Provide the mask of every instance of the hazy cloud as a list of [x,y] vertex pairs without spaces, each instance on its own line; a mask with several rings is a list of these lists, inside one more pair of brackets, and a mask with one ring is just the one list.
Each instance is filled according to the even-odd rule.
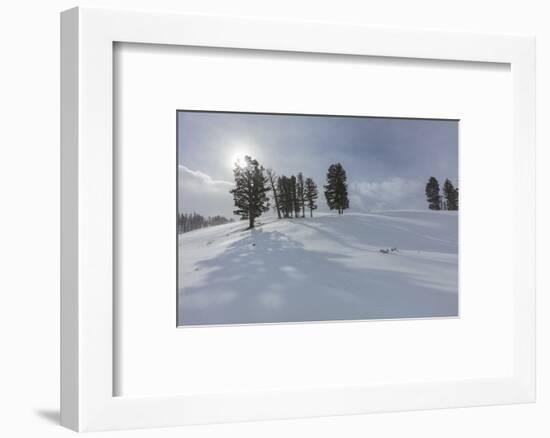
[[232,211],[232,197],[229,192],[234,184],[227,181],[214,179],[209,175],[198,170],[192,170],[185,166],[180,164],[178,174],[178,193],[179,211],[185,213],[197,212],[206,216],[212,216],[224,213],[231,216],[227,213]]
[[426,207],[423,199],[417,195],[423,193],[424,185],[421,181],[405,179],[398,177],[392,177],[385,180],[379,181],[364,181],[352,182],[349,186],[349,192],[350,196],[360,210],[407,209],[417,209]]

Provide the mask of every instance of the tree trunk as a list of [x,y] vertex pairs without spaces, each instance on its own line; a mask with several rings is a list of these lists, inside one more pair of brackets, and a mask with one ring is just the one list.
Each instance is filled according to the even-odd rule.
[[247,181],[248,206],[249,226],[250,229],[254,228],[254,218],[255,220],[253,213],[256,199],[252,184],[251,177],[249,177]]
[[310,217],[312,218],[313,217],[312,213],[313,209],[310,209]]
[[270,175],[270,181],[272,189],[274,196],[275,203],[278,216],[279,219],[281,219],[281,215],[279,205],[277,193],[276,191],[274,182],[272,177]]

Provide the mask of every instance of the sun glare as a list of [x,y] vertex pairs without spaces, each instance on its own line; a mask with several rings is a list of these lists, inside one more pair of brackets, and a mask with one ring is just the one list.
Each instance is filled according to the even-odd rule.
[[230,159],[228,164],[233,168],[237,162],[238,164],[243,165],[245,161],[245,156],[250,154],[243,148],[242,147],[234,149],[230,155]]

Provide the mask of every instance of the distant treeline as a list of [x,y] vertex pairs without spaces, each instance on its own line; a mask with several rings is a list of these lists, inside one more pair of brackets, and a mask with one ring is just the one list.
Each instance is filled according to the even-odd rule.
[[234,219],[229,219],[223,216],[218,215],[205,217],[197,213],[190,214],[179,214],[177,224],[178,233],[183,233],[188,232],[193,230],[227,223],[234,222]]
[[433,175],[427,182],[425,191],[429,209],[434,210],[453,210],[455,211],[459,209],[459,189],[454,187],[451,181],[447,178],[444,183],[443,188],[443,196],[441,196],[439,182]]

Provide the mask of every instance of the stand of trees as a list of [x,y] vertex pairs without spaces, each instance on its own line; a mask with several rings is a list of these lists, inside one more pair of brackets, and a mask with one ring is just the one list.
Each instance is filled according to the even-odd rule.
[[276,189],[274,195],[277,211],[279,218],[283,217],[287,218],[294,217],[305,217],[306,199],[306,189],[303,175],[300,171],[297,176],[293,175],[289,176],[283,175],[277,178]]
[[[233,170],[235,186],[230,192],[233,196],[235,208],[234,214],[239,215],[241,219],[249,221],[249,228],[254,228],[256,219],[269,210],[271,201],[279,219],[284,218],[304,218],[307,208],[311,218],[314,211],[318,208],[317,201],[319,194],[317,186],[313,179],[309,177],[305,179],[301,171],[296,175],[283,175],[279,176],[270,168],[266,169],[250,156],[246,156],[244,165],[236,163]],[[339,214],[343,214],[350,204],[348,195],[347,174],[341,163],[336,163],[329,166],[324,187],[324,193],[327,204],[330,210],[337,210]],[[459,191],[448,178],[444,181],[442,197],[438,180],[432,176],[426,184],[425,191],[429,209],[434,210],[459,210]],[[221,216],[215,216],[206,218],[196,213],[191,214],[182,214],[178,216],[178,232],[183,233],[199,228],[227,223],[234,221]]]
[[[245,166],[237,163],[233,171],[234,175],[235,187],[229,192],[233,194],[235,208],[234,213],[249,221],[249,228],[254,228],[255,219],[269,210],[270,202],[276,212],[279,219],[304,217],[308,208],[311,217],[313,217],[313,210],[317,209],[318,188],[312,178],[304,178],[302,171],[295,175],[283,175],[279,176],[270,168],[266,169],[250,156],[245,156]],[[338,163],[338,167],[337,177],[334,181],[330,180],[326,184],[331,187],[328,191],[336,193],[337,202],[341,205],[340,210],[348,208],[346,176],[342,166]],[[271,192],[269,198],[267,192]],[[334,183],[336,188],[332,189]]]
[[296,191],[296,179],[294,175],[289,176],[283,175],[278,178],[277,183],[278,194],[280,210],[280,214],[285,218],[293,217],[295,210],[295,204],[298,203]]
[[349,201],[347,189],[347,175],[341,163],[331,164],[327,173],[327,184],[324,186],[325,190],[325,197],[330,210],[338,210],[338,214],[343,214],[344,210],[345,209],[349,208]]
[[188,232],[193,230],[227,223],[234,222],[234,219],[229,219],[223,216],[218,215],[205,217],[197,213],[190,214],[182,214],[178,215],[177,225],[178,233],[183,233]]
[[455,188],[451,181],[447,178],[444,183],[443,188],[443,197],[441,196],[439,182],[433,175],[427,182],[425,191],[429,209],[434,210],[453,210],[455,211],[459,209],[459,192],[458,188]]

